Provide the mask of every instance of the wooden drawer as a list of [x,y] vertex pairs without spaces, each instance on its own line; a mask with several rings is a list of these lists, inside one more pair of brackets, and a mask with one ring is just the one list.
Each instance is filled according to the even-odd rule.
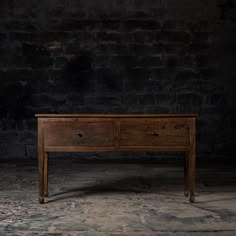
[[149,119],[151,120],[145,119],[146,120],[138,119],[140,120],[123,122],[121,121],[120,125],[120,146],[185,146],[189,145],[189,131],[188,124],[182,121],[173,119]]
[[44,122],[44,145],[47,146],[105,146],[113,146],[113,122],[109,121],[110,122],[87,122],[81,121],[83,122],[67,121],[60,121],[56,122]]

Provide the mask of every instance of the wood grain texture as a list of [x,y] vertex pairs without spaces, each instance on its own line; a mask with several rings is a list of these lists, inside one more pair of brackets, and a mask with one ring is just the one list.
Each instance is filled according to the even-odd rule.
[[71,146],[69,145],[76,146],[113,146],[113,122],[75,122],[68,119],[67,121],[49,122],[44,122],[44,142],[46,146]]
[[48,152],[88,152],[125,151],[152,151],[183,152],[185,155],[184,174],[185,196],[189,196],[189,201],[194,203],[195,182],[195,168],[196,130],[195,126],[197,114],[103,114],[37,114],[38,122],[38,153],[39,175],[39,202],[44,203],[44,197],[48,197]]
[[196,113],[192,113],[176,114],[171,113],[167,114],[35,114],[35,117],[47,118],[55,118],[59,117],[63,118],[70,117],[70,118],[75,117],[86,117],[90,118],[94,117],[95,118],[100,118],[102,117],[109,118],[121,117],[119,118],[125,117],[132,118],[139,117],[137,118],[144,117],[149,117],[147,118],[156,117],[197,117],[197,115]]
[[44,197],[48,197],[48,152],[44,152]]
[[141,146],[123,146],[115,147],[117,146],[112,146],[104,147],[106,146],[101,147],[85,146],[45,146],[44,149],[47,152],[102,152],[121,151],[156,151],[165,152],[163,151],[170,152],[182,152],[190,150],[188,146],[143,146],[139,145]]
[[39,201],[40,203],[44,203],[44,144],[43,133],[44,129],[43,126],[43,122],[40,118],[38,121],[38,165],[39,183]]
[[189,129],[188,125],[185,120],[180,119],[176,118],[170,118],[142,119],[143,118],[130,121],[121,121],[120,128],[120,146],[141,146],[139,145],[150,146],[182,146],[189,145]]
[[194,202],[195,200],[194,194],[195,192],[195,171],[196,153],[196,127],[195,122],[196,124],[195,118],[192,118],[191,120],[190,137],[190,144],[188,160],[189,162],[188,171],[189,183],[189,187],[190,199],[189,197],[190,202]]

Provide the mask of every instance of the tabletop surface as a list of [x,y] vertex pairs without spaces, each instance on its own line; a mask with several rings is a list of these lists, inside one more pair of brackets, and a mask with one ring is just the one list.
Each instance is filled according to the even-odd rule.
[[97,118],[101,117],[116,118],[114,117],[123,118],[129,118],[147,117],[151,118],[160,117],[197,117],[197,114],[195,113],[172,113],[148,114],[106,114],[86,114],[80,113],[82,114],[35,114],[36,117],[41,118],[64,118],[69,117],[73,118],[80,117],[90,117]]

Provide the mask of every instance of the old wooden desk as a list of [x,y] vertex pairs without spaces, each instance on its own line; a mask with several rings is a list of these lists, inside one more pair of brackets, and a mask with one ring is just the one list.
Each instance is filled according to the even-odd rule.
[[48,197],[48,152],[57,152],[104,151],[168,151],[181,152],[185,153],[184,178],[185,188],[184,195],[189,197],[189,202],[194,202],[195,180],[195,128],[196,114],[36,114],[38,121],[38,160],[39,182],[39,202],[44,204],[44,197]]

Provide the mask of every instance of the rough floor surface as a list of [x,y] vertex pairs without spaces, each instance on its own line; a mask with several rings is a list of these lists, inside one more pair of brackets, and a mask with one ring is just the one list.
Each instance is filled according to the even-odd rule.
[[42,206],[38,202],[37,162],[16,164],[10,163],[0,163],[0,236],[11,236],[52,235],[59,236],[63,235],[70,236],[78,235],[85,236],[145,236],[159,235],[164,236],[168,235],[199,236],[205,235],[209,236],[236,235],[236,176],[234,168],[210,167],[197,167],[197,195],[195,204],[190,204],[183,194],[183,168],[179,165],[166,165],[154,163],[94,162],[81,162],[69,160],[50,159],[49,164],[50,169],[49,176],[49,196]]

